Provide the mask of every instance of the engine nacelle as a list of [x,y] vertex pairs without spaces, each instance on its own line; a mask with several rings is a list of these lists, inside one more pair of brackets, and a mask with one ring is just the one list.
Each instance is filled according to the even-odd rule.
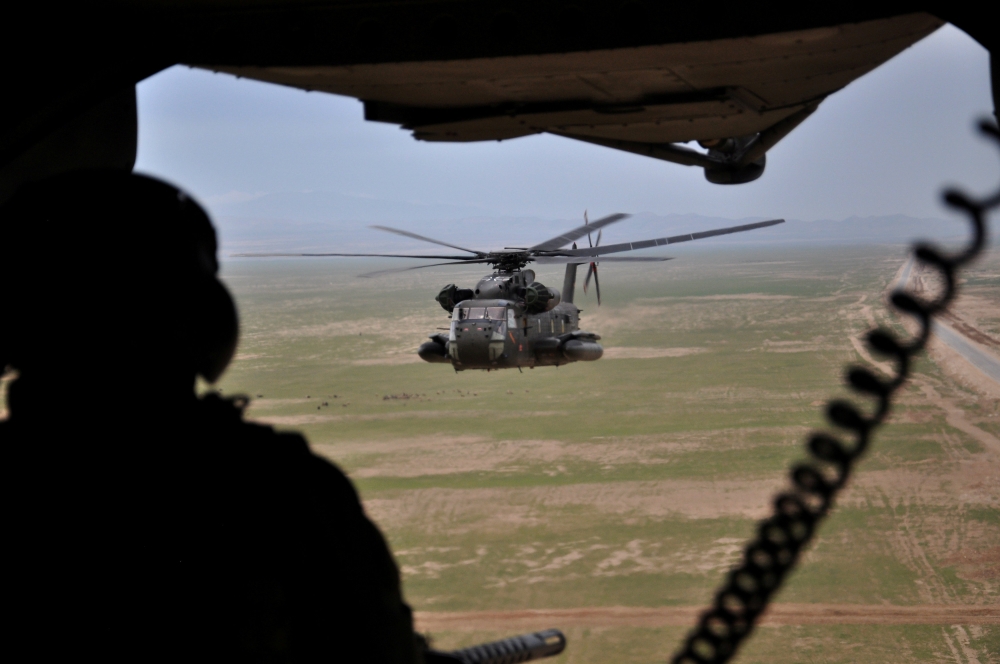
[[562,300],[559,291],[555,289],[547,287],[538,282],[534,282],[525,288],[524,296],[526,309],[528,313],[540,313],[552,310]]
[[454,284],[447,284],[439,293],[435,299],[447,312],[452,313],[456,305],[460,302],[474,297],[473,291],[469,289],[460,289]]
[[433,363],[446,363],[450,362],[446,347],[436,340],[432,340],[424,343],[418,348],[418,355],[425,361]]

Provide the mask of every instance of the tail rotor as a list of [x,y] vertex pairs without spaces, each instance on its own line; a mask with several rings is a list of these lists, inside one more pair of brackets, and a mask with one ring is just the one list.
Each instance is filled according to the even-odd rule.
[[[592,276],[594,280],[598,306],[600,306],[601,298],[597,267],[598,263],[592,261],[589,265],[583,288],[586,295]],[[588,241],[590,248],[594,248],[600,245],[603,229],[599,229],[598,235],[596,243],[592,241],[590,232],[588,234]],[[589,225],[587,210],[584,214],[585,225]]]

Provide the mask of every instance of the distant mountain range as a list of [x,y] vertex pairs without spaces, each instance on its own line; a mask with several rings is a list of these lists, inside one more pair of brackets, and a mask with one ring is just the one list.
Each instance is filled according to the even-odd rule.
[[[236,201],[210,201],[213,217],[219,230],[223,255],[242,252],[280,252],[315,251],[440,253],[431,245],[367,228],[373,224],[393,226],[474,249],[494,249],[510,246],[525,247],[543,241],[581,223],[582,219],[549,219],[533,217],[492,217],[471,208],[418,202],[374,200],[324,192],[267,195]],[[788,219],[786,224],[747,233],[708,239],[696,243],[701,248],[747,245],[798,245],[905,244],[915,239],[962,240],[966,229],[960,218],[946,219],[893,215],[812,221]],[[667,236],[759,221],[766,217],[731,219],[693,214],[658,214],[641,211],[629,219],[606,229],[602,244]]]

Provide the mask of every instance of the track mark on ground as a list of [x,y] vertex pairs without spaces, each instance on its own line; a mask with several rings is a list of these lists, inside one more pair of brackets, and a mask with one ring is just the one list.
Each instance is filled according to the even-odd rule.
[[[693,626],[703,610],[704,606],[652,607],[590,607],[574,609],[543,609],[499,611],[441,612],[416,611],[415,617],[418,630],[431,631],[464,631],[536,629],[551,627],[640,627]],[[1000,625],[1000,605],[914,605],[906,606],[839,604],[781,604],[771,604],[760,623],[765,626],[792,625],[941,625],[950,627],[969,624]],[[960,643],[964,630],[955,633]]]

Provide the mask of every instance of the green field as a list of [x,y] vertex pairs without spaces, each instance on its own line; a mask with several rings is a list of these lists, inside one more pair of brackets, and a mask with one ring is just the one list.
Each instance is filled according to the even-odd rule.
[[[672,263],[638,268],[602,265],[603,307],[578,292],[584,329],[602,334],[607,356],[599,362],[523,371],[454,373],[449,366],[420,363],[414,349],[449,319],[432,298],[446,282],[473,285],[481,271],[431,269],[374,280],[353,276],[381,264],[314,259],[227,262],[223,275],[239,301],[244,326],[239,355],[218,388],[252,396],[249,417],[304,432],[317,452],[331,458],[352,476],[371,515],[385,532],[402,570],[406,597],[418,612],[705,605],[767,507],[810,428],[821,425],[822,402],[837,394],[845,363],[863,361],[851,340],[877,321],[900,327],[884,308],[882,295],[904,260],[902,247],[689,251]],[[922,358],[890,421],[801,566],[777,600],[786,603],[882,605],[986,605],[1000,603],[1000,464],[998,403],[962,385],[929,359]],[[1000,625],[787,625],[761,628],[739,657],[743,662],[898,662],[926,659],[983,663],[1000,659]],[[662,661],[671,654],[687,628],[610,626],[568,627],[569,647],[559,662]],[[496,629],[432,629],[437,646],[451,647],[511,634],[499,623]],[[1000,261],[991,258],[970,274],[985,294],[1000,292]],[[562,271],[539,269],[539,280],[560,287]]]

